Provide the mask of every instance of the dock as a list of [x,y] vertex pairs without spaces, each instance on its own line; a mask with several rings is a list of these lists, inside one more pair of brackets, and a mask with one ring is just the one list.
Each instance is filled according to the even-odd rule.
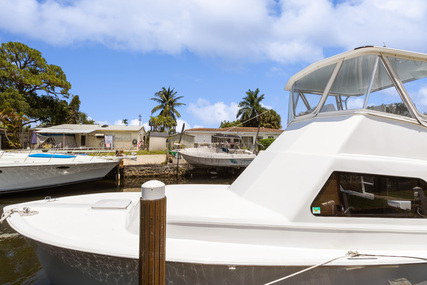
[[180,177],[197,175],[197,176],[236,175],[240,174],[244,168],[239,169],[229,168],[217,168],[213,167],[207,168],[195,168],[189,164],[182,158],[179,159],[179,164],[175,157],[169,159],[168,163],[166,165],[166,154],[162,154],[158,155],[138,155],[136,160],[125,159],[118,169],[115,170],[107,176],[116,178],[118,171],[120,172],[120,177],[135,178],[141,178],[145,177],[156,178],[166,178],[180,176]]
[[158,155],[138,155],[136,160],[125,159],[120,167],[120,171],[124,177],[160,177],[181,176],[186,174],[189,168],[188,162],[187,164],[184,159],[180,159],[177,168],[177,162],[174,157],[171,161],[170,159],[166,165],[166,154],[162,154]]

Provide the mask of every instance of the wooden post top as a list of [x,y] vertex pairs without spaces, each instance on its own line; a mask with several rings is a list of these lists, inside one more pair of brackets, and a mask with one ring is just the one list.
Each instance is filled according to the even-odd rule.
[[165,197],[165,185],[163,182],[156,180],[151,180],[146,182],[141,186],[142,198],[144,200],[156,200],[161,199]]

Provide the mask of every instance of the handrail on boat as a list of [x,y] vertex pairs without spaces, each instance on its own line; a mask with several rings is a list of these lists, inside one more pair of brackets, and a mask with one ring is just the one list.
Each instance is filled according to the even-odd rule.
[[28,158],[30,155],[32,151],[31,149],[30,151],[27,155],[23,162],[25,163]]

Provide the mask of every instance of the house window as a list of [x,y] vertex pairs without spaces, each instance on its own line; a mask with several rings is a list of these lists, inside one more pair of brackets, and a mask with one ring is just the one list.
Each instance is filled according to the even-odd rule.
[[427,183],[419,178],[413,178],[389,176],[356,173],[334,172],[329,178],[311,205],[310,211],[316,216],[338,216],[361,217],[391,217],[414,218],[427,218],[427,195],[426,197]]
[[253,137],[251,136],[244,136],[243,135],[242,140],[244,147],[251,147],[249,146],[253,145]]

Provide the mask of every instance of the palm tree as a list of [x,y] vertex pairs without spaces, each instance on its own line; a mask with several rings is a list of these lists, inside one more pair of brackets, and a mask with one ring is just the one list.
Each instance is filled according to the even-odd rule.
[[2,127],[5,133],[5,138],[7,139],[9,146],[13,148],[17,148],[21,147],[19,140],[20,138],[20,129],[22,129],[22,123],[29,120],[21,113],[16,112],[16,110],[10,107],[7,107],[0,111],[0,127]]
[[155,93],[155,97],[150,99],[160,104],[152,108],[151,114],[152,114],[160,110],[160,112],[158,115],[159,119],[162,117],[166,119],[161,119],[166,122],[168,121],[167,118],[171,118],[175,124],[169,124],[162,126],[162,129],[168,128],[169,130],[173,129],[174,131],[176,124],[176,118],[181,117],[180,113],[176,110],[176,107],[181,106],[186,104],[177,102],[180,99],[184,97],[182,96],[175,97],[177,93],[173,88],[171,91],[170,87],[167,89],[163,87],[161,91]]
[[171,91],[170,87],[167,89],[163,87],[161,91],[155,93],[155,97],[150,99],[160,104],[152,108],[151,114],[152,114],[160,110],[159,116],[167,117],[171,117],[175,122],[177,117],[181,117],[180,113],[176,109],[176,107],[181,106],[186,104],[177,102],[180,99],[184,96],[175,97],[177,93],[173,88]]
[[238,107],[240,107],[236,116],[238,118],[243,122],[243,126],[248,127],[256,127],[260,124],[260,119],[259,115],[262,114],[265,109],[261,106],[260,102],[264,99],[264,94],[258,96],[259,92],[258,87],[255,91],[251,91],[250,89],[246,92],[247,96],[242,99],[244,100],[239,103]]

